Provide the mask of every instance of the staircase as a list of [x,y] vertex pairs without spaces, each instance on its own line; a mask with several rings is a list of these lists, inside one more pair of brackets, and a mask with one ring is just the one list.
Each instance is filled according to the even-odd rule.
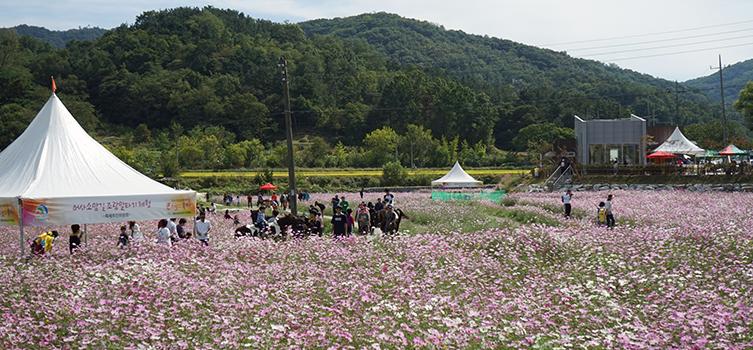
[[571,165],[567,165],[569,166],[563,170],[560,165],[547,180],[544,184],[544,188],[551,192],[558,190],[571,183],[573,170]]

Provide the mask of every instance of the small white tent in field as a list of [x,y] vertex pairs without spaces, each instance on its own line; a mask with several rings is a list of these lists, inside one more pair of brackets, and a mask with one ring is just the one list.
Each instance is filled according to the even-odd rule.
[[652,152],[659,152],[661,151],[674,154],[699,155],[705,155],[705,150],[695,145],[686,138],[679,129],[677,126],[668,139]]
[[140,173],[123,162],[86,133],[54,93],[22,134],[0,154],[0,226],[20,226],[22,249],[24,243],[23,226],[46,226],[108,222],[118,222],[176,217],[192,217],[195,213],[196,192],[192,191],[179,191],[157,182]]
[[445,175],[439,179],[435,180],[431,182],[432,186],[441,186],[445,188],[455,188],[478,187],[483,187],[483,182],[475,180],[474,178],[465,172],[457,161],[456,162],[452,169]]

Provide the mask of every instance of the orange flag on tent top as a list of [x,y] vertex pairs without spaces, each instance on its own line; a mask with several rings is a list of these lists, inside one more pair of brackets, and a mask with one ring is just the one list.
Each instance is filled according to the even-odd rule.
[[56,85],[54,79],[54,77],[51,77],[52,81],[52,91],[53,93],[56,92]]

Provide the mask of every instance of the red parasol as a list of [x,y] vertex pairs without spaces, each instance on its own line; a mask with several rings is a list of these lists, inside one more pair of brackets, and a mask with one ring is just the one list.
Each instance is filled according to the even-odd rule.
[[674,154],[662,151],[658,151],[660,152],[656,152],[647,156],[647,158],[672,158],[676,156]]
[[275,186],[270,183],[268,183],[258,188],[260,189],[267,190],[276,189],[279,188]]

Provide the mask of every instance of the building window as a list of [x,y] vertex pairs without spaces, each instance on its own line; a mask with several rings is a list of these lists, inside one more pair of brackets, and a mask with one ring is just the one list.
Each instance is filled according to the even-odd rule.
[[623,144],[623,153],[624,157],[623,162],[632,165],[641,163],[640,161],[639,144]]
[[603,144],[590,144],[589,147],[589,163],[597,165],[605,163],[605,152]]
[[607,151],[606,153],[608,158],[607,161],[610,164],[614,163],[615,159],[616,160],[621,164],[623,163],[623,159],[622,144],[607,144],[606,147]]

